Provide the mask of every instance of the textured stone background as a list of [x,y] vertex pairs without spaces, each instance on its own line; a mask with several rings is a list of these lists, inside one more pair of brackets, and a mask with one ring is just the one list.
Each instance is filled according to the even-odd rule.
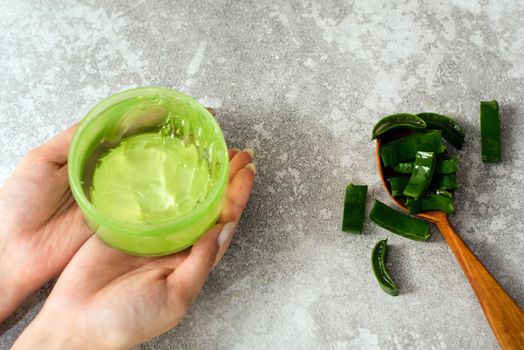
[[[252,198],[235,239],[222,264],[212,274],[204,290],[184,322],[174,330],[141,346],[146,349],[496,349],[497,345],[466,280],[441,236],[435,231],[430,242],[422,243],[399,238],[366,221],[363,236],[345,235],[339,231],[344,190],[347,182],[368,183],[370,198],[387,199],[375,171],[374,144],[369,141],[370,130],[379,116],[402,111],[436,111],[456,115],[467,131],[467,147],[460,153],[463,163],[460,179],[463,184],[456,202],[458,213],[451,219],[470,246],[516,300],[524,306],[524,119],[524,2],[512,0],[446,1],[246,1],[128,1],[99,0],[67,1],[0,0],[0,183],[8,176],[24,153],[79,119],[102,98],[125,88],[148,85],[175,87],[218,109],[219,118],[231,147],[255,146],[259,174]],[[502,108],[504,162],[498,166],[480,163],[479,136],[479,100],[497,98]],[[391,245],[391,272],[404,292],[397,299],[388,296],[377,286],[368,259],[374,242],[387,236]],[[0,348],[7,349],[40,309],[51,285],[35,294],[15,315],[1,326]]]

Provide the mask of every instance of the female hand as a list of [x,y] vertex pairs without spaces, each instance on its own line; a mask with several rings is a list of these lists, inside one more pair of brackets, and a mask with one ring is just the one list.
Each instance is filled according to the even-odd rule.
[[234,231],[250,195],[256,169],[252,163],[252,152],[240,152],[231,150],[230,181],[225,206],[218,223],[190,249],[168,256],[156,258],[137,257],[122,253],[107,246],[95,236],[91,237],[79,250],[62,273],[39,315],[28,327],[14,345],[14,349],[55,348],[126,349],[169,330],[179,323],[202,288],[209,273],[221,258],[229,245]]
[[86,225],[69,189],[67,174],[67,155],[71,138],[75,128],[74,126],[56,136],[47,143],[29,152],[22,160],[11,176],[0,190],[0,210],[2,221],[2,230],[0,230],[0,275],[2,279],[0,290],[0,322],[12,313],[23,301],[27,296],[60,273],[80,246],[92,235],[92,231]]

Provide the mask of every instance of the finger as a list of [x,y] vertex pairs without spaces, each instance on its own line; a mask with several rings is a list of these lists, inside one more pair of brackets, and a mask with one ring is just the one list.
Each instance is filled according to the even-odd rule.
[[235,155],[241,152],[239,149],[235,148],[232,148],[228,150],[229,158],[230,162],[232,160]]
[[227,194],[224,208],[219,219],[219,223],[226,223],[231,221],[238,222],[249,199],[252,189],[256,170],[253,164],[250,163],[238,172],[231,182]]
[[253,149],[249,148],[235,155],[232,159],[230,163],[230,165],[229,182],[233,181],[232,180],[235,176],[237,172],[245,167],[245,166],[253,161],[253,157],[254,153]]
[[230,245],[233,238],[234,233],[236,230],[236,222],[227,222],[223,227],[221,232],[218,237],[219,249],[214,263],[214,267],[217,265],[224,255],[226,251]]
[[223,225],[215,225],[212,229],[201,238],[198,241],[192,248],[188,256],[168,278],[167,282],[170,295],[170,300],[175,311],[185,313],[188,308],[192,303],[202,288],[210,271],[212,270],[219,247],[217,239]]
[[67,157],[71,140],[75,130],[76,130],[77,124],[74,124],[66,130],[60,133],[55,136],[45,144],[40,146],[32,151],[31,153],[37,157],[46,161],[54,163],[60,166],[64,165],[67,161]]
[[[248,166],[240,171],[234,179],[230,186],[228,196],[227,203],[221,215],[220,222],[226,222],[219,237],[219,250],[215,260],[214,267],[221,260],[229,246],[233,238],[234,233],[236,230],[236,225],[240,218],[249,199],[251,192],[255,173],[256,175],[256,169],[253,164],[248,164]],[[227,222],[230,218],[232,221]]]

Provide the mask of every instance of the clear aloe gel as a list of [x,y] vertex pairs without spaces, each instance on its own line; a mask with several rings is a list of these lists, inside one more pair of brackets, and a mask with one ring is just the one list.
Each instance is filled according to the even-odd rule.
[[211,180],[208,162],[204,159],[197,145],[193,142],[176,137],[176,129],[167,121],[160,131],[142,133],[125,138],[115,147],[109,150],[98,159],[93,175],[90,194],[94,207],[111,217],[122,222],[154,225],[179,217],[191,211],[207,195]]

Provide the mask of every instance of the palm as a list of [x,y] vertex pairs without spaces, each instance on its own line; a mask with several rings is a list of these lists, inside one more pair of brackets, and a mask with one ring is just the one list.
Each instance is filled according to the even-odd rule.
[[41,284],[58,274],[65,266],[75,252],[92,233],[85,223],[79,210],[72,197],[67,181],[67,165],[60,166],[49,162],[29,159],[24,160],[2,189],[0,197],[0,205],[6,205],[11,204],[10,210],[6,211],[5,223],[8,228],[5,232],[6,240],[10,245],[10,249],[4,253],[9,254],[9,261],[31,272],[31,278]]
[[3,229],[0,233],[0,265],[13,267],[10,273],[15,276],[8,282],[23,284],[11,302],[3,304],[0,310],[0,321],[4,318],[29,294],[60,273],[77,250],[89,237],[92,233],[84,222],[69,189],[67,177],[67,154],[69,142],[74,129],[70,129],[54,138],[47,144],[31,152],[25,157],[12,175],[0,190],[0,211],[3,215]]
[[[225,251],[217,248],[217,236],[225,222],[238,222],[250,194],[253,180],[253,172],[244,167],[252,160],[248,153],[240,153],[231,160],[231,170],[230,183],[224,209],[218,224],[213,228],[192,248],[166,257],[150,258],[131,256],[108,247],[95,236],[91,237],[78,251],[61,275],[45,305],[42,314],[60,318],[82,334],[89,334],[89,346],[101,348],[129,347],[162,333],[173,327],[180,321],[205,281],[207,274]],[[93,339],[102,342],[93,345]],[[232,151],[229,156],[234,156],[236,152]]]
[[72,324],[84,334],[89,334],[91,339],[104,340],[97,348],[111,348],[117,344],[131,345],[141,342],[143,337],[147,338],[163,333],[177,323],[185,312],[180,295],[173,293],[170,277],[188,256],[188,250],[165,258],[140,258],[121,253],[107,246],[96,237],[92,237],[79,251],[61,276],[45,306],[45,312],[60,315],[63,310],[68,309],[63,321]]

